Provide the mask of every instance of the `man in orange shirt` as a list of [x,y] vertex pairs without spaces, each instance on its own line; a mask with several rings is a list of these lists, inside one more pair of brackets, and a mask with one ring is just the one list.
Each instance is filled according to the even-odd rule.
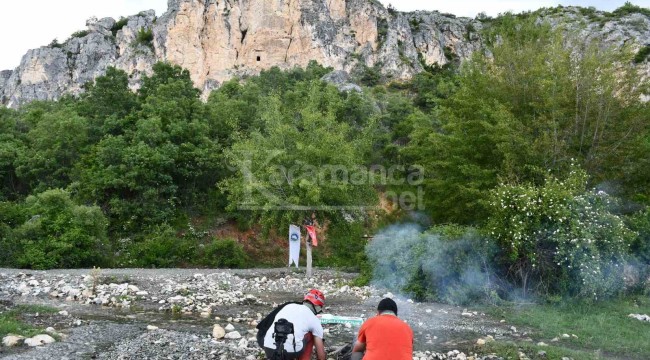
[[378,303],[377,312],[377,316],[369,319],[362,325],[358,335],[358,339],[353,348],[352,360],[388,360],[412,360],[413,344],[413,332],[409,325],[397,317],[397,305],[391,298],[385,298]]

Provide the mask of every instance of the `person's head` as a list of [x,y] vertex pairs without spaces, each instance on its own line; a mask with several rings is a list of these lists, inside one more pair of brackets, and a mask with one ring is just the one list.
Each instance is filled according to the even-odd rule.
[[325,304],[325,298],[324,294],[320,291],[316,289],[312,289],[304,296],[303,304],[309,305],[314,313],[317,314],[321,313],[323,308]]
[[397,305],[392,299],[388,298],[383,298],[379,303],[377,308],[378,314],[381,314],[388,311],[393,313],[396,315],[398,314],[398,310]]

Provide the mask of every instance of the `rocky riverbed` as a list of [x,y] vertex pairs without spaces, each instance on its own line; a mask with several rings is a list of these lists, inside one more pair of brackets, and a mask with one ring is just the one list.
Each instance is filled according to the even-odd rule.
[[[350,286],[355,275],[331,270],[317,270],[313,278],[306,281],[304,272],[286,269],[213,270],[163,269],[156,270],[130,269],[27,271],[0,269],[0,302],[6,310],[21,304],[47,305],[59,310],[51,314],[37,314],[24,321],[44,329],[43,335],[50,335],[58,341],[46,344],[33,344],[39,340],[12,338],[16,344],[0,346],[0,358],[13,359],[261,359],[261,353],[255,341],[255,324],[276,305],[288,301],[300,300],[302,295],[311,288],[318,288],[327,295],[326,313],[367,318],[373,315],[377,303],[384,296],[394,297],[398,304],[400,315],[413,329],[416,337],[414,359],[456,359],[487,358],[473,354],[478,342],[527,337],[526,333],[470,309],[432,303],[419,303],[387,293],[386,289]],[[331,359],[336,359],[335,349],[353,341],[357,329],[353,325],[325,325],[327,349]]]

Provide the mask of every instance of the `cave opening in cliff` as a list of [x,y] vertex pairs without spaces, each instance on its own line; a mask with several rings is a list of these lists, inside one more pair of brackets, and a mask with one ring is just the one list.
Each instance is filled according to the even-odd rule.
[[259,62],[261,61],[261,56],[257,56],[256,60]]

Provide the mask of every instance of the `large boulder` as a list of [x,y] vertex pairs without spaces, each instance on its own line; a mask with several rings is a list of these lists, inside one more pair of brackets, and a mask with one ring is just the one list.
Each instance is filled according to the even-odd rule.
[[2,342],[3,346],[10,347],[16,346],[20,344],[24,338],[25,337],[13,335],[6,335],[2,340]]
[[41,346],[55,342],[55,339],[49,335],[45,334],[40,334],[42,335],[37,335],[31,338],[25,339],[25,344],[31,347],[34,347]]

